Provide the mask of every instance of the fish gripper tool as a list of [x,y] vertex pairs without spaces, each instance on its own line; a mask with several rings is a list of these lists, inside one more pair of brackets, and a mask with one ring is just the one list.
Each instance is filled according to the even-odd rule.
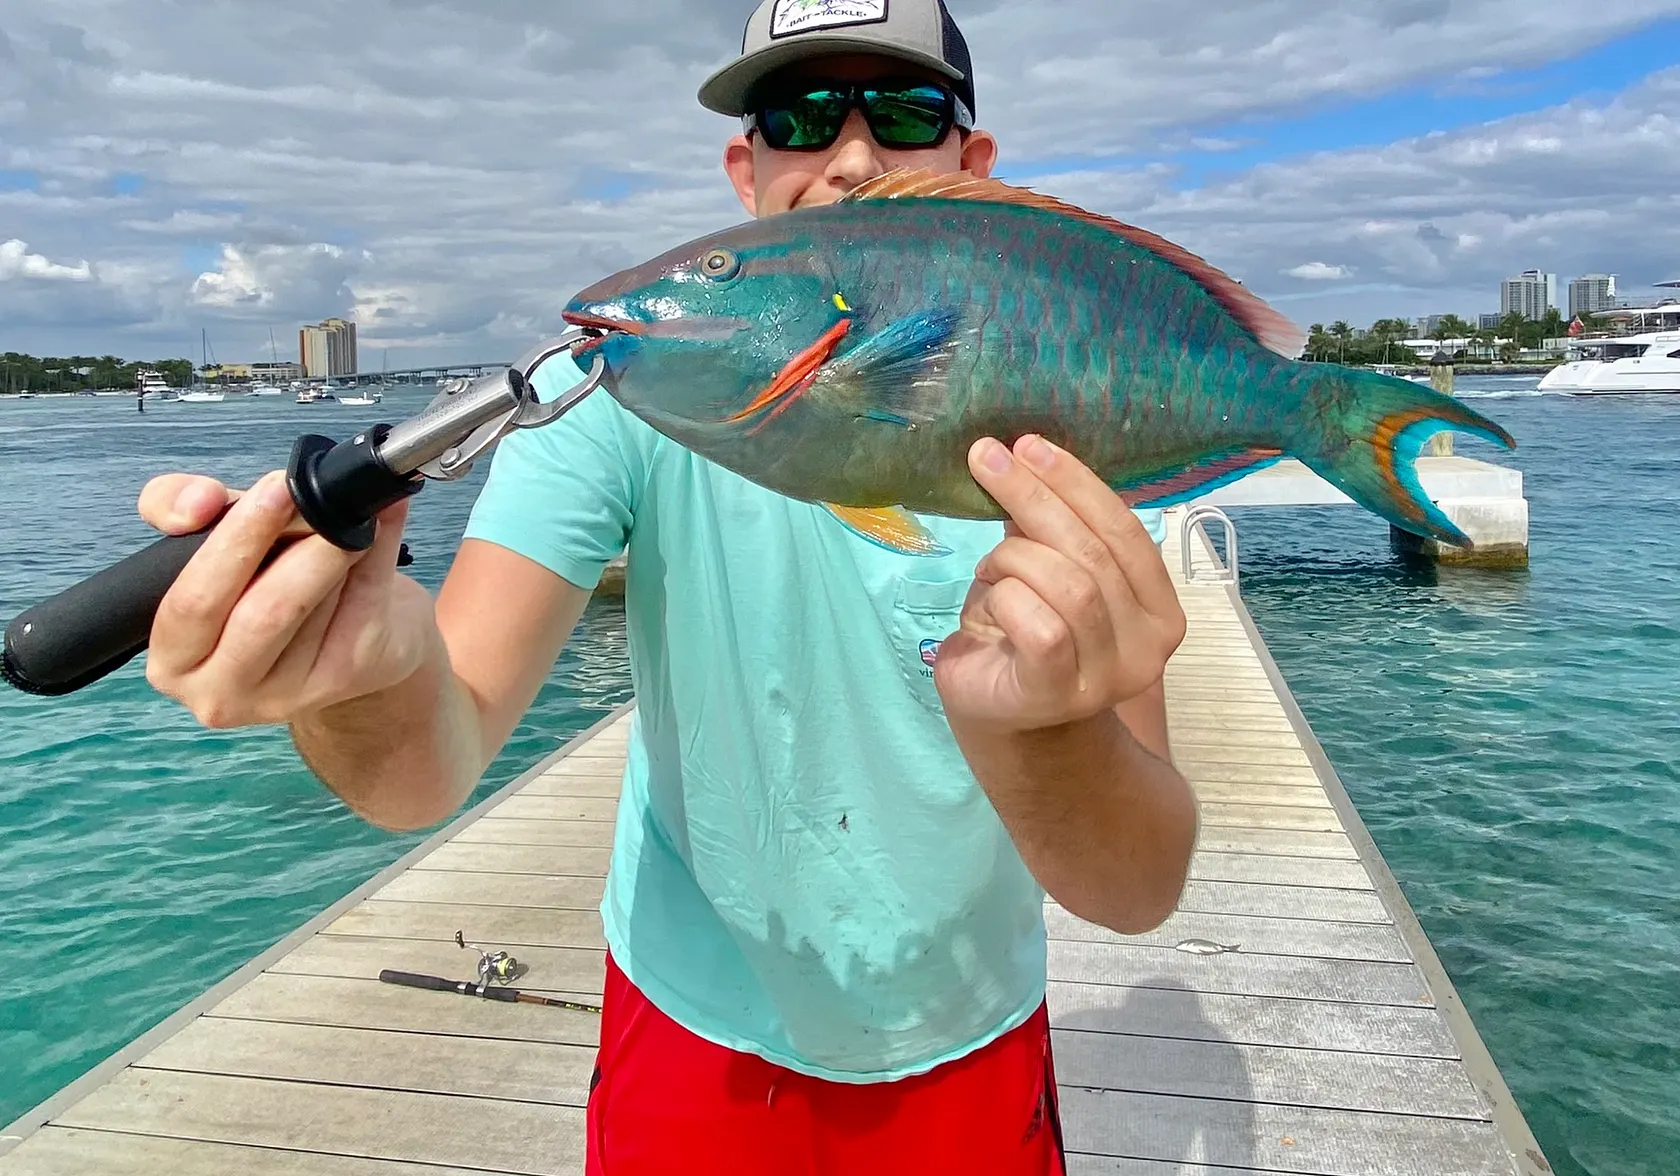
[[[552,402],[540,402],[532,380],[540,366],[593,335],[587,328],[572,328],[528,352],[507,368],[474,378],[449,380],[418,415],[394,425],[378,424],[341,443],[321,435],[303,435],[295,441],[287,468],[288,485],[298,512],[313,531],[348,552],[366,550],[374,541],[378,513],[419,491],[427,480],[454,481],[466,477],[477,459],[513,430],[542,427],[559,418],[601,386],[606,364],[598,355],[584,379]],[[147,647],[156,611],[168,590],[215,526],[215,522],[195,533],[165,537],[28,610],[8,624],[0,651],[0,679],[29,694],[58,697],[77,691],[119,669]],[[264,567],[301,535],[283,538],[266,556]],[[399,564],[412,564],[405,544]]]

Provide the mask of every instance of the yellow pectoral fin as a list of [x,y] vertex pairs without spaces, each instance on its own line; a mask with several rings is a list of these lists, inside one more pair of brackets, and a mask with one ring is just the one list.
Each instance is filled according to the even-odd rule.
[[905,555],[934,556],[951,554],[950,550],[941,544],[914,515],[900,507],[862,508],[824,504],[825,508],[844,525],[864,538],[889,550]]

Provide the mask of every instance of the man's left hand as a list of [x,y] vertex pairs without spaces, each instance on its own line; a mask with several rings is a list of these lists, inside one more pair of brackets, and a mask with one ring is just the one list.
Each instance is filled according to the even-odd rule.
[[1161,680],[1168,660],[1185,637],[1186,620],[1160,552],[1143,524],[1118,495],[1079,460],[1041,437],[1027,436],[1010,449],[994,439],[982,439],[969,451],[970,472],[1009,514],[1005,540],[979,563],[956,632],[942,644],[935,665],[935,682],[950,721],[1017,733],[1081,722],[1132,699]]

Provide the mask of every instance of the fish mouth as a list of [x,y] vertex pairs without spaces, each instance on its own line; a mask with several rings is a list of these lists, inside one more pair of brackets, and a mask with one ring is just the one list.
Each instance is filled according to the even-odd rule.
[[614,334],[636,335],[642,333],[642,325],[634,322],[607,318],[585,312],[563,311],[561,318],[567,323],[584,329],[587,333],[584,339],[572,345],[572,356],[575,361],[598,347]]

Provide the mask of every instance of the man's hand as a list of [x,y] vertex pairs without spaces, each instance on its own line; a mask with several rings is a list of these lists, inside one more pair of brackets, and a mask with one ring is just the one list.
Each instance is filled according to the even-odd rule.
[[942,644],[935,666],[935,682],[952,723],[983,724],[1014,733],[1067,725],[1110,711],[1160,682],[1167,662],[1185,637],[1186,620],[1161,555],[1146,529],[1121,498],[1076,458],[1040,437],[1018,440],[1013,452],[994,439],[978,441],[969,455],[972,474],[1011,516],[1004,541],[980,562],[956,632]]
[[973,476],[1010,514],[1004,541],[980,562],[956,632],[943,643],[935,664],[935,679],[954,737],[1029,869],[1050,895],[1073,914],[1127,935],[1158,927],[1178,904],[1197,834],[1196,799],[1185,779],[1170,763],[1162,682],[1165,666],[1185,636],[1186,620],[1161,555],[1137,516],[1088,467],[1042,438],[1027,437],[1010,450],[995,440],[979,441],[969,454]]

